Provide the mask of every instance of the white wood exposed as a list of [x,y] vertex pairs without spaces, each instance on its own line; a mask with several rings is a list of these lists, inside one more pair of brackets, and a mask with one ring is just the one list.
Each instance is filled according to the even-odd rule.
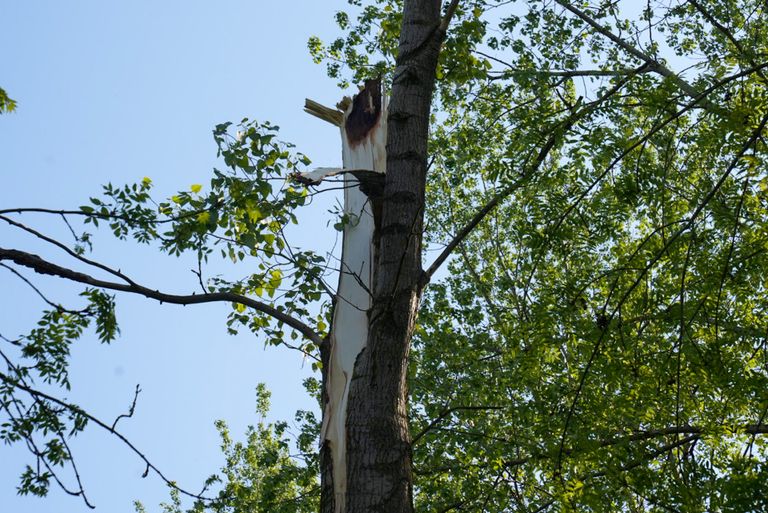
[[[346,412],[348,392],[356,358],[365,346],[368,334],[368,310],[371,304],[373,245],[374,221],[370,201],[357,185],[358,181],[348,170],[370,170],[384,173],[386,168],[386,126],[387,100],[384,96],[378,123],[363,140],[354,145],[350,144],[342,122],[340,129],[342,140],[342,158],[343,168],[319,168],[301,175],[303,179],[316,183],[327,177],[344,173],[344,212],[349,214],[351,221],[344,229],[342,247],[341,270],[330,336],[331,343],[326,391],[328,401],[325,406],[321,434],[321,439],[329,443],[332,461],[336,513],[343,513],[345,508],[347,475],[346,458]],[[345,101],[344,121],[351,112],[353,102]],[[335,124],[330,118],[325,120]]]

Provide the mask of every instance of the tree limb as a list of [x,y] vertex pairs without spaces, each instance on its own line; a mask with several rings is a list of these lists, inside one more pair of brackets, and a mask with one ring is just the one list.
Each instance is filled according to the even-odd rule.
[[555,129],[539,151],[533,163],[528,169],[521,172],[520,178],[499,192],[475,214],[471,220],[464,226],[423,274],[421,286],[426,286],[434,274],[455,249],[496,206],[504,199],[517,190],[538,170],[558,141],[569,129],[585,115],[595,110],[601,103],[614,94],[634,75],[628,75],[621,80],[608,91],[593,102],[581,108],[575,108],[573,113],[567,118]]
[[422,281],[422,287],[427,285],[434,274],[456,248],[477,226],[486,216],[490,212],[505,198],[511,194],[521,186],[524,181],[518,180],[513,184],[494,195],[473,217],[454,237],[438,256],[424,273]]
[[38,238],[55,246],[61,249],[74,258],[82,262],[105,271],[125,281],[131,285],[136,285],[129,278],[119,271],[111,268],[100,263],[89,259],[79,254],[60,242],[3,215],[0,215],[0,219],[11,225],[19,228],[33,235]]
[[457,406],[455,407],[446,408],[421,431],[412,438],[411,445],[416,445],[417,441],[430,431],[434,426],[443,421],[446,417],[455,412],[465,410],[476,411],[500,410],[504,408],[500,406]]
[[[38,213],[59,215],[62,216],[78,216],[101,219],[115,219],[130,222],[134,219],[130,216],[113,213],[87,212],[80,210],[73,210],[53,209],[33,207],[20,207],[16,208],[0,209],[0,215],[9,214]],[[209,212],[218,206],[214,206],[204,210],[187,212],[175,217],[168,217],[164,219],[149,221],[153,225],[157,225],[170,223],[192,217],[204,212]]]
[[[85,418],[117,437],[123,443],[146,464],[147,470],[152,470],[168,485],[183,494],[196,499],[204,501],[210,501],[213,499],[187,491],[176,485],[174,481],[169,479],[134,445],[122,434],[109,425],[85,411],[76,405],[68,403],[41,391],[32,388],[22,383],[8,375],[0,371],[0,381],[6,384],[29,394],[37,401],[42,400],[48,401]],[[73,495],[81,495],[79,492]],[[89,504],[92,509],[94,507]]]
[[[605,448],[626,443],[644,441],[671,435],[686,435],[686,440],[691,437],[700,438],[707,435],[706,429],[695,426],[685,425],[683,426],[673,426],[651,430],[637,431],[630,434],[605,438],[599,441],[595,449]],[[522,465],[534,460],[544,460],[551,459],[552,455],[548,453],[543,453],[522,457],[512,460],[508,460],[504,461],[504,466],[509,468]],[[768,425],[764,424],[747,424],[749,425],[738,426],[735,430],[742,434],[746,434],[754,436],[768,434]],[[575,452],[581,452],[588,449],[576,447],[563,449],[563,454],[571,454]]]
[[[631,45],[601,25],[593,18],[583,11],[564,0],[556,0],[554,1],[575,15],[594,29],[599,33],[612,41],[626,52],[641,61],[651,70],[659,74],[672,80],[677,86],[682,91],[688,96],[695,99],[700,97],[700,92],[694,87],[668,68],[652,57]],[[709,110],[715,113],[721,113],[722,109],[705,100],[701,100],[700,104]]]
[[238,303],[268,315],[294,329],[319,346],[322,341],[321,337],[310,327],[301,321],[267,304],[242,295],[230,292],[218,292],[201,294],[183,295],[168,294],[153,290],[132,282],[127,284],[118,283],[101,280],[86,274],[62,267],[47,261],[36,255],[13,249],[0,248],[0,260],[10,260],[21,266],[27,267],[40,274],[52,275],[99,288],[142,295],[148,298],[167,303],[184,305],[217,302],[227,302]]
[[598,69],[578,70],[557,70],[527,69],[519,68],[499,58],[478,50],[473,52],[505,66],[510,69],[502,71],[492,72],[501,74],[497,77],[491,77],[490,80],[497,80],[506,78],[511,75],[539,75],[547,77],[563,77],[568,78],[585,76],[598,77],[610,77],[642,74],[652,72],[652,70],[644,66],[643,68],[630,68],[610,69],[602,70]]
[[446,12],[441,21],[440,25],[440,29],[442,32],[446,32],[448,28],[458,6],[459,0],[452,0],[446,9]]

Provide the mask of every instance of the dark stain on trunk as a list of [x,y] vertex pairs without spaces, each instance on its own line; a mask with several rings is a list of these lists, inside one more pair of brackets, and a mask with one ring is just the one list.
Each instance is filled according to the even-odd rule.
[[352,110],[345,123],[345,129],[347,137],[351,146],[355,146],[361,142],[367,137],[378,122],[381,114],[382,103],[381,84],[381,78],[366,80],[364,88],[354,97]]

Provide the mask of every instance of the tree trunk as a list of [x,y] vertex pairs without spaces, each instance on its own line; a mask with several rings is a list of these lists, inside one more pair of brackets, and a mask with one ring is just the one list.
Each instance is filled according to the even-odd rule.
[[407,414],[407,386],[406,379],[409,349],[421,291],[421,253],[427,159],[427,140],[431,101],[442,34],[440,26],[440,0],[405,0],[398,58],[393,80],[388,117],[387,160],[381,222],[377,238],[377,257],[374,272],[373,298],[369,315],[368,342],[355,362],[347,406],[347,482],[346,513],[409,513],[413,511],[412,490],[411,448]]

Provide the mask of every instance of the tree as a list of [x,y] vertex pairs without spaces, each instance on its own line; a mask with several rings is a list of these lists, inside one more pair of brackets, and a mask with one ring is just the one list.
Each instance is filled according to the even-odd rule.
[[13,112],[16,108],[17,102],[8,96],[4,89],[0,88],[0,114]]
[[[387,161],[377,232],[367,342],[356,360],[348,391],[346,497],[334,497],[328,451],[321,452],[321,511],[414,511],[480,511],[757,511],[765,508],[767,356],[765,322],[766,174],[765,151],[767,49],[765,4],[754,0],[649,2],[640,9],[630,2],[550,2],[378,0],[336,18],[346,35],[326,46],[314,39],[310,45],[318,60],[328,59],[331,77],[354,81],[382,76],[389,95]],[[63,215],[80,216],[89,224],[107,223],[117,236],[157,243],[167,253],[195,252],[202,264],[215,255],[259,262],[260,271],[240,281],[211,281],[204,293],[184,296],[161,293],[85,256],[86,236],[74,250],[47,239],[83,262],[114,275],[114,282],[79,273],[19,250],[0,249],[1,260],[87,285],[85,309],[69,310],[53,305],[37,330],[19,342],[32,365],[12,364],[2,378],[6,413],[22,392],[31,398],[4,436],[31,439],[34,429],[82,429],[88,414],[28,386],[33,375],[65,384],[63,345],[92,322],[105,341],[115,335],[112,290],[174,303],[233,302],[230,327],[248,326],[279,346],[293,335],[300,349],[322,361],[327,352],[330,315],[322,256],[287,245],[283,233],[314,187],[279,180],[305,169],[308,161],[277,140],[274,126],[244,121],[233,134],[228,124],[216,127],[215,136],[228,171],[216,171],[207,193],[197,186],[155,206],[150,199],[151,182],[105,190],[105,196]],[[38,452],[53,465],[70,457],[57,441]],[[423,270],[422,257],[429,246],[438,254]],[[33,472],[26,476],[31,491],[41,485]],[[3,221],[29,229],[2,211]],[[443,265],[451,274],[437,279]],[[342,218],[340,229],[356,221]]]

